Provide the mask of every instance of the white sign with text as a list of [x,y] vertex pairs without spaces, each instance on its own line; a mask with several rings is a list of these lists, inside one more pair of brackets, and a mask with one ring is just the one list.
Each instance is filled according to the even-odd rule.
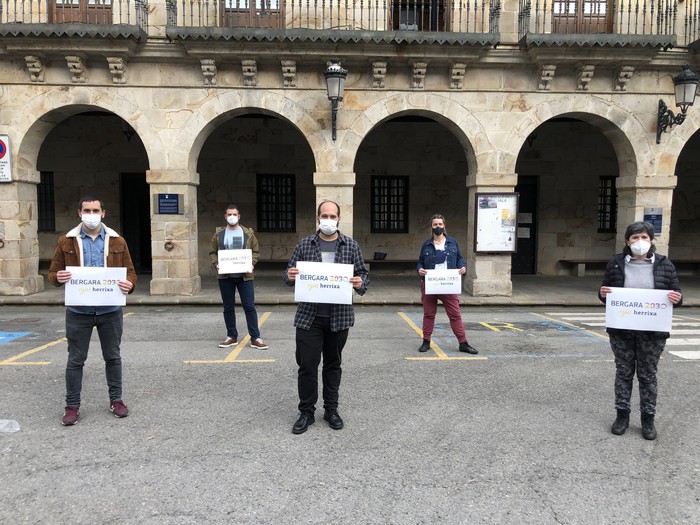
[[118,280],[126,280],[126,268],[120,267],[115,268],[107,267],[83,267],[69,266],[65,269],[71,273],[71,279],[65,283],[65,306],[124,306],[126,302],[126,296],[118,286]]
[[650,331],[671,332],[673,310],[673,306],[668,297],[669,290],[622,288],[613,287],[611,293],[606,296],[606,327],[642,331]]
[[425,293],[430,295],[443,294],[461,294],[461,277],[458,269],[442,269],[440,270],[426,270],[425,281]]
[[353,287],[350,279],[353,275],[355,267],[351,264],[325,263],[302,261],[298,261],[296,265],[299,271],[295,281],[295,301],[300,302],[342,304],[352,304],[352,295]]
[[252,254],[252,249],[233,249],[229,250],[218,250],[218,274],[228,274],[249,273],[253,271]]

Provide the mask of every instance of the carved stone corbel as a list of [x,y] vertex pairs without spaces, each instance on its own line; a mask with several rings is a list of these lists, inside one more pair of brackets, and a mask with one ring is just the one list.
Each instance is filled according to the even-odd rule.
[[125,58],[119,57],[106,57],[108,64],[109,70],[112,75],[112,80],[114,84],[126,84],[126,75],[125,77],[127,62]]
[[87,74],[83,57],[72,55],[74,56],[67,56],[65,57],[67,64],[68,69],[72,76],[72,83],[85,83],[87,80]]
[[242,60],[242,69],[244,86],[248,87],[252,87],[257,86],[257,64],[255,60],[251,60]]
[[201,70],[204,77],[204,86],[215,86],[216,84],[217,66],[215,60],[211,59],[200,59]]
[[284,87],[296,87],[296,81],[297,69],[295,60],[283,60],[281,61],[283,80],[284,78]]
[[385,80],[387,69],[387,61],[373,61],[372,64],[373,89],[383,89],[385,86]]
[[616,73],[616,79],[615,90],[620,91],[627,91],[627,84],[631,79],[633,75],[635,68],[634,66],[621,66]]
[[551,83],[555,75],[557,65],[541,65],[538,74],[539,78],[538,85],[538,89],[544,91],[549,91],[551,88]]
[[424,82],[426,74],[428,62],[411,62],[412,68],[412,88],[418,90],[424,89]]
[[36,83],[43,83],[45,80],[45,67],[41,58],[35,55],[25,55],[25,61],[30,77],[31,82]]
[[465,76],[466,68],[466,64],[462,63],[452,63],[451,68],[450,77],[450,89],[455,90],[462,90],[462,83]]
[[580,91],[587,91],[590,83],[594,75],[595,69],[595,65],[588,65],[584,66],[580,66],[577,70],[577,89]]

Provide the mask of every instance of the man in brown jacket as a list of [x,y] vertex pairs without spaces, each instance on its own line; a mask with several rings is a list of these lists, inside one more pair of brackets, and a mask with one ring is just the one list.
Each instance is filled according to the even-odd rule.
[[[66,312],[66,336],[68,343],[68,357],[66,369],[66,405],[62,421],[63,426],[75,425],[78,421],[84,364],[87,357],[93,327],[97,327],[105,365],[110,401],[110,410],[118,418],[126,417],[130,412],[122,400],[122,367],[120,353],[120,346],[123,329],[123,314],[121,306],[68,306]],[[49,269],[48,280],[55,286],[61,286],[71,279],[71,271],[65,270],[67,266],[102,267],[126,267],[126,280],[118,280],[118,287],[125,295],[133,292],[137,278],[126,242],[115,231],[100,223],[105,216],[104,203],[98,198],[87,196],[80,199],[78,211],[82,223],[59,238]]]

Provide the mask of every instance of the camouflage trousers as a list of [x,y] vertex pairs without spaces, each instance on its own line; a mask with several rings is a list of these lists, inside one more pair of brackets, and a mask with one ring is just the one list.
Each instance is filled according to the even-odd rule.
[[661,355],[664,349],[667,337],[658,332],[650,332],[627,330],[617,330],[613,333],[609,333],[609,340],[615,358],[616,372],[614,387],[615,395],[615,409],[629,411],[635,372],[639,383],[640,413],[655,415],[657,395],[657,366]]

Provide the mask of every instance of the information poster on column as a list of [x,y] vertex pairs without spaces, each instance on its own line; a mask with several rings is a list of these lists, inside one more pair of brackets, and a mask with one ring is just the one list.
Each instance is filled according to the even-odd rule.
[[506,253],[513,253],[517,251],[517,240],[518,236],[517,227],[518,201],[519,193],[476,193],[475,220],[475,252]]

